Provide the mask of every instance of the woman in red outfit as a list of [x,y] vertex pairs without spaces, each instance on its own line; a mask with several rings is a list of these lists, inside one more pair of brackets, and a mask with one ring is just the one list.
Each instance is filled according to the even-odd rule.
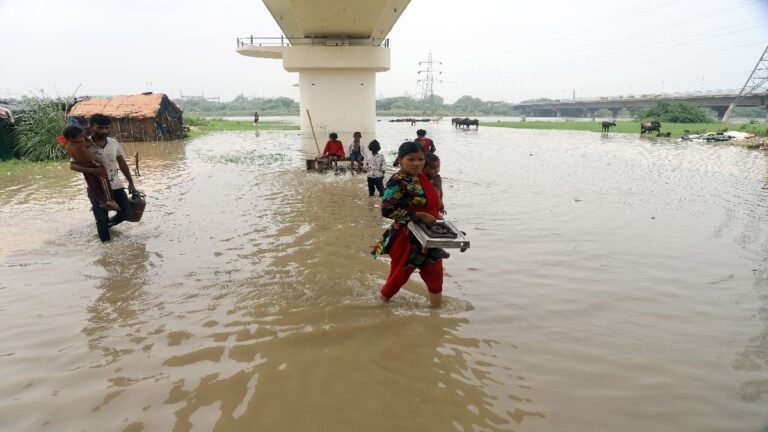
[[389,254],[391,258],[391,270],[386,282],[381,290],[381,296],[386,301],[396,294],[407,281],[416,268],[420,269],[421,278],[426,283],[429,293],[430,304],[434,307],[439,307],[442,299],[443,267],[442,260],[435,255],[423,250],[419,242],[407,228],[407,224],[419,221],[430,225],[440,218],[439,210],[441,206],[439,194],[427,177],[422,174],[425,161],[424,152],[419,144],[412,142],[404,142],[398,150],[398,158],[400,162],[400,171],[392,176],[387,183],[381,207],[383,216],[395,220],[389,229],[385,232],[373,251],[374,256]]

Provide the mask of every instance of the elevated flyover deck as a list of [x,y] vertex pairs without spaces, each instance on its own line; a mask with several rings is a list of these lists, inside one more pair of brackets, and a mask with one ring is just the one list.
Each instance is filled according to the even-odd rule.
[[[731,90],[682,93],[648,94],[611,97],[588,98],[555,100],[514,104],[515,108],[532,116],[551,117],[592,117],[597,110],[604,109],[612,111],[614,116],[623,109],[652,107],[661,102],[686,102],[704,108],[708,108],[717,112],[721,119],[728,107],[738,97],[738,91]],[[739,106],[766,107],[768,100],[766,94],[746,96],[739,102]]]
[[361,132],[365,138],[376,136],[376,74],[389,70],[391,64],[388,34],[409,4],[411,0],[262,0],[283,34],[278,38],[261,38],[251,36],[237,39],[237,53],[250,57],[282,60],[283,67],[287,72],[298,73],[298,81],[302,145],[307,154],[319,152],[318,139],[323,140],[332,131],[345,143],[351,140],[354,132]]

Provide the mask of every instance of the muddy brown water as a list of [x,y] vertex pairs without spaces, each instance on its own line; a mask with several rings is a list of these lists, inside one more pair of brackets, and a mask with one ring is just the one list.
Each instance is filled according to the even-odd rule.
[[[472,249],[446,260],[445,307],[435,312],[426,307],[426,292],[417,278],[387,305],[374,298],[387,273],[387,261],[371,259],[367,252],[385,226],[361,176],[306,174],[296,132],[278,131],[219,133],[184,142],[125,144],[127,152],[141,151],[143,166],[136,184],[148,194],[148,208],[141,223],[117,226],[112,243],[98,243],[80,177],[58,165],[0,174],[0,430],[7,431],[637,431],[765,431],[768,426],[768,167],[765,153],[616,134],[483,128],[467,132],[456,131],[446,122],[428,126],[442,160],[448,217],[471,236]],[[380,122],[378,134],[389,162],[396,145],[416,130],[409,125]]]

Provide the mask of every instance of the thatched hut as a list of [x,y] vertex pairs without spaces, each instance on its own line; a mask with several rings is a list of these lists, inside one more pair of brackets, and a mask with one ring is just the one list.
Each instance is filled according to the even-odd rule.
[[182,138],[184,134],[182,115],[183,111],[171,100],[164,94],[143,93],[145,94],[85,99],[74,104],[68,113],[68,117],[73,117],[84,125],[93,114],[104,114],[112,119],[111,135],[122,141],[150,141],[169,140]]

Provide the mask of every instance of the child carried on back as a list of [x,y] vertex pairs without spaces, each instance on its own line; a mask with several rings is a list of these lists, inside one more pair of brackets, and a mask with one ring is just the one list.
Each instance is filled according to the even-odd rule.
[[[67,126],[63,132],[63,137],[60,137],[59,141],[64,147],[71,159],[70,160],[80,166],[88,168],[97,168],[102,166],[88,149],[93,143],[85,135],[83,129],[77,126]],[[120,211],[120,208],[112,196],[112,191],[110,183],[107,177],[101,177],[94,174],[87,173],[83,173],[88,189],[99,204],[100,207],[106,210]]]

